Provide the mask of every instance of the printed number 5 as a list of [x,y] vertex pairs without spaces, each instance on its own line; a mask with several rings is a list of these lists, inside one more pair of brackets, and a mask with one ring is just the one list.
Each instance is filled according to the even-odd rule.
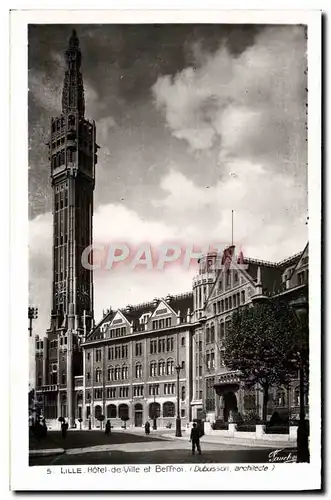
[[47,474],[51,474],[52,473],[51,469],[47,469]]

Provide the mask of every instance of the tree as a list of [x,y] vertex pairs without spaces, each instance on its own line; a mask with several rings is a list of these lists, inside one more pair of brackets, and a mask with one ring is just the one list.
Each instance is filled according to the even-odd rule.
[[121,419],[124,423],[124,429],[126,429],[126,423],[129,419],[129,416],[127,415],[123,415],[121,418]]
[[102,415],[100,415],[96,418],[100,421],[101,425],[101,430],[102,428],[102,423],[105,419],[105,416],[101,414]]
[[227,367],[232,370],[239,370],[246,387],[251,387],[257,384],[261,387],[263,394],[263,406],[262,419],[266,423],[267,413],[268,392],[271,387],[287,384],[295,372],[296,367],[292,359],[294,353],[298,348],[298,325],[294,312],[289,305],[278,300],[273,300],[266,303],[256,304],[252,307],[244,307],[235,312],[226,335],[224,360]]

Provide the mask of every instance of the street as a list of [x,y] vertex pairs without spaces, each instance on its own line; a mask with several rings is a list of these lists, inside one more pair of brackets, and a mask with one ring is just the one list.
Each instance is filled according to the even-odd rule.
[[213,443],[201,441],[202,455],[191,455],[191,445],[188,439],[177,439],[145,435],[122,431],[112,433],[110,437],[106,437],[102,431],[70,431],[64,441],[60,432],[49,432],[47,439],[29,446],[35,449],[46,449],[65,448],[65,453],[48,456],[30,456],[28,465],[79,465],[102,464],[141,464],[145,463],[160,464],[193,463],[269,463],[269,454],[277,447],[263,448],[255,448],[242,445]]

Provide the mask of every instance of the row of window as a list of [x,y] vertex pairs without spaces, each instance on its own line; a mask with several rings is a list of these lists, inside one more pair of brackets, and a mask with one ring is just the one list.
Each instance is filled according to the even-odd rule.
[[[106,419],[119,418],[125,418],[125,419],[129,417],[129,409],[127,405],[123,404],[119,405],[118,410],[115,404],[109,404],[106,408]],[[173,402],[165,402],[163,405],[163,417],[175,417],[175,406]],[[161,413],[161,408],[159,403],[151,403],[149,406],[149,418],[160,417]],[[140,403],[136,403],[134,410],[136,412],[143,412],[143,407]],[[95,418],[102,414],[102,410],[100,406],[95,406]],[[185,417],[185,409],[181,409],[181,418]],[[90,408],[88,405],[87,410],[87,419],[90,415]],[[64,415],[63,411],[61,414]]]
[[219,314],[231,309],[245,304],[245,292],[244,290],[240,292],[242,293],[237,292],[237,293],[231,296],[224,299],[220,300],[213,304],[213,309],[214,315]]
[[[65,126],[65,119],[66,118],[62,117],[52,122],[52,132],[58,131]],[[69,115],[67,119],[68,128],[69,127],[74,127],[76,122],[76,117],[73,115]]]
[[150,340],[150,354],[155,354],[159,353],[170,352],[174,350],[174,338],[172,337],[165,337],[163,338],[154,340]]
[[[105,389],[106,399],[127,398],[129,397],[129,386],[123,386],[121,387],[114,387]],[[164,395],[174,395],[176,391],[175,389],[176,387],[175,383],[169,383],[165,384],[164,383],[163,392]],[[160,385],[158,384],[148,385],[148,392],[149,396],[160,396]],[[133,397],[144,397],[144,385],[138,385],[133,387]],[[95,388],[94,391],[94,399],[103,399],[103,388]],[[181,400],[185,402],[186,394],[186,390],[185,386],[181,386]],[[91,400],[90,399],[90,394],[87,394],[87,401]]]
[[166,317],[168,318],[163,318],[159,320],[153,320],[152,323],[152,329],[154,330],[159,329],[166,328],[171,326],[171,317]]
[[[220,326],[219,335],[220,339],[224,339],[225,335],[229,328],[231,323],[231,319],[227,319],[226,321],[221,320],[219,324]],[[206,344],[213,343],[215,342],[215,327],[213,323],[211,326],[206,328],[206,335],[205,340],[206,338]],[[200,340],[199,345],[199,350],[202,351],[203,347],[202,348],[202,343]]]
[[152,361],[150,364],[150,376],[153,377],[165,375],[173,375],[174,373],[174,362],[173,360],[169,360],[166,362],[162,360],[157,363],[156,361]]
[[109,330],[109,336],[110,338],[114,338],[124,336],[126,335],[127,331],[126,327],[123,327],[119,328],[114,328]]
[[127,359],[128,357],[128,346],[126,343],[125,345],[110,347],[108,349],[108,360],[119,359]]
[[[120,380],[127,380],[128,378],[129,370],[127,365],[120,367],[109,367],[107,371],[107,380],[109,381]],[[95,381],[98,382],[102,382],[102,371],[99,367],[95,371]],[[87,380],[91,380],[91,372],[87,372]]]
[[[127,359],[128,357],[128,345],[126,344],[124,345],[116,346],[112,347],[108,347],[108,360],[119,359]],[[102,349],[96,349],[95,352],[95,361],[99,363],[102,359]],[[91,353],[87,351],[86,357],[87,355],[87,361],[90,361],[91,357]]]
[[144,386],[142,385],[138,385],[140,386],[133,386],[133,397],[143,397],[144,393]]

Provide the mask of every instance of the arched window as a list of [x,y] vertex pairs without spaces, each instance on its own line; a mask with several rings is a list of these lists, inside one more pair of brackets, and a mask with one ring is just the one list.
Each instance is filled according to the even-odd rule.
[[95,374],[96,372],[96,382],[101,382],[102,374],[102,372],[100,368],[97,368]]
[[174,372],[174,361],[172,360],[167,360],[167,375],[172,375]]
[[285,391],[283,390],[278,390],[276,395],[276,399],[277,405],[282,407],[285,406]]
[[215,341],[215,327],[213,323],[211,326],[210,341],[212,343],[216,342]]
[[160,404],[157,402],[151,402],[149,406],[149,417],[152,418],[159,418],[160,416]]
[[107,406],[107,410],[106,415],[107,413],[107,418],[116,418],[117,416],[117,410],[116,405],[112,404],[111,404]]
[[206,343],[208,344],[210,341],[210,329],[208,326],[206,329]]
[[113,381],[114,379],[114,367],[110,366],[109,368],[108,366],[108,381]]
[[124,404],[120,404],[118,408],[118,415],[120,419],[124,420],[128,420],[129,418],[129,410],[128,405]]
[[95,417],[97,420],[99,416],[100,417],[102,413],[102,409],[100,405],[97,405],[95,408]]
[[126,380],[128,377],[128,368],[125,364],[122,368],[122,379]]
[[220,339],[224,339],[225,333],[225,325],[224,321],[221,321],[220,324]]
[[181,400],[184,401],[185,401],[186,395],[186,390],[185,386],[182,386],[181,391]]
[[115,366],[115,380],[119,380],[120,378],[121,373],[121,369],[118,365],[116,368]]
[[175,404],[172,402],[165,402],[163,405],[163,417],[174,417],[175,415]]
[[164,360],[160,360],[158,364],[158,374],[161,375],[165,375],[165,362]]
[[150,364],[150,376],[155,377],[153,376],[157,376],[157,363],[154,361],[153,360]]
[[68,162],[72,162],[73,160],[73,153],[71,149],[67,149],[67,160]]
[[137,365],[136,363],[135,370],[135,378],[141,378],[142,376],[142,366],[139,362]]

